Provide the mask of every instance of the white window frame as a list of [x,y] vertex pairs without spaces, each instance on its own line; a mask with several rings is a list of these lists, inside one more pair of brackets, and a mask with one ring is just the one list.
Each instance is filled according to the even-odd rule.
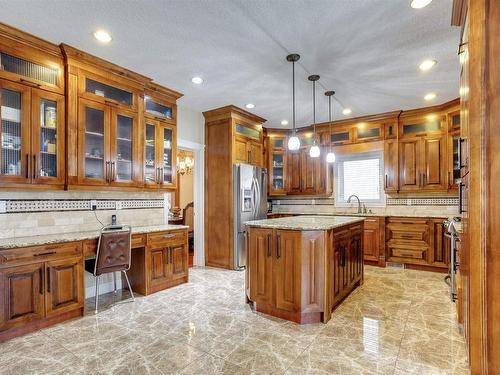
[[383,150],[378,151],[374,151],[352,154],[338,155],[335,165],[335,206],[340,207],[352,207],[353,205],[357,205],[357,200],[351,201],[351,203],[347,203],[346,201],[348,197],[343,197],[344,194],[343,189],[343,163],[347,161],[352,161],[376,158],[380,159],[379,166],[379,176],[380,196],[380,200],[368,200],[360,198],[363,205],[363,203],[368,207],[385,207],[386,203],[386,198],[383,181],[384,181],[384,157]]

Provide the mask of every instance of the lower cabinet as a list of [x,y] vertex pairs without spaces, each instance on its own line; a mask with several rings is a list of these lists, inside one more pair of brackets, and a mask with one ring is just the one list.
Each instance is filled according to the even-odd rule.
[[363,235],[364,239],[363,244],[363,253],[364,261],[371,265],[377,264],[381,266],[385,264],[383,253],[385,245],[385,235],[384,230],[385,222],[384,218],[378,217],[370,217],[365,219],[364,224],[364,231]]

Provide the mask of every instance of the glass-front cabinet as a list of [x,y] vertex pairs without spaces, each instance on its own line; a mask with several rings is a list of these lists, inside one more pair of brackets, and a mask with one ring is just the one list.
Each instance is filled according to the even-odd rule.
[[64,168],[64,96],[28,87],[24,85],[0,79],[0,116],[1,120],[0,139],[0,183],[37,184],[41,183],[46,184],[63,185],[65,173]]
[[136,150],[138,118],[136,113],[84,99],[79,99],[79,146],[78,170],[79,183],[94,185],[137,186],[137,179],[135,175],[134,166],[138,159]]
[[166,123],[162,121],[146,118],[145,124],[144,161],[144,180],[146,187],[157,189],[164,188],[168,189],[175,188],[176,180],[176,167],[175,163],[176,155],[176,130],[175,126]]
[[273,136],[269,138],[269,163],[268,167],[269,173],[269,195],[286,195],[286,190],[287,162],[286,146],[287,141],[286,137],[278,136]]

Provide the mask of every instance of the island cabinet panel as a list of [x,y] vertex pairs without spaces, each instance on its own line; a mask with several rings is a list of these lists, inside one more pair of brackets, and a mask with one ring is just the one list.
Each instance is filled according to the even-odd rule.
[[254,301],[258,304],[271,304],[273,300],[273,262],[275,245],[274,244],[273,229],[264,229],[254,228],[253,235],[249,238],[248,245],[248,256],[249,262],[247,267],[251,269],[249,284],[250,284],[250,300]]
[[301,301],[302,311],[307,313],[318,312],[322,312],[324,308],[324,291],[325,269],[324,265],[325,259],[325,233],[321,231],[311,231],[303,234],[302,239],[302,247],[300,257],[301,269]]
[[37,263],[28,265],[7,268],[0,270],[0,295],[2,307],[0,310],[0,331],[7,330],[16,327],[21,326],[34,321],[43,319],[45,314],[45,281],[44,274],[45,272],[44,263]]
[[299,231],[292,231],[278,230],[276,233],[276,256],[274,264],[274,279],[276,287],[276,308],[292,312],[300,310],[301,280],[301,259],[302,233]]

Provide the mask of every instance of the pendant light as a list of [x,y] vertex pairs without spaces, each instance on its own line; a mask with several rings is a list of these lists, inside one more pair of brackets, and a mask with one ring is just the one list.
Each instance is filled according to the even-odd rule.
[[295,62],[300,59],[300,54],[291,54],[286,57],[287,62],[292,62],[292,127],[293,125],[292,135],[288,141],[288,149],[292,151],[297,151],[300,147],[300,141],[296,134],[295,111]]
[[313,144],[310,149],[309,153],[311,158],[316,158],[320,156],[320,149],[318,145],[316,143],[316,127],[315,106],[315,83],[320,79],[320,75],[309,75],[308,80],[312,82],[313,98]]
[[335,91],[329,91],[325,92],[325,94],[328,98],[329,102],[329,151],[326,157],[327,164],[328,163],[334,163],[336,158],[334,153],[332,150],[331,140],[332,128],[331,122],[332,120],[332,114],[331,99],[332,97],[335,93]]

